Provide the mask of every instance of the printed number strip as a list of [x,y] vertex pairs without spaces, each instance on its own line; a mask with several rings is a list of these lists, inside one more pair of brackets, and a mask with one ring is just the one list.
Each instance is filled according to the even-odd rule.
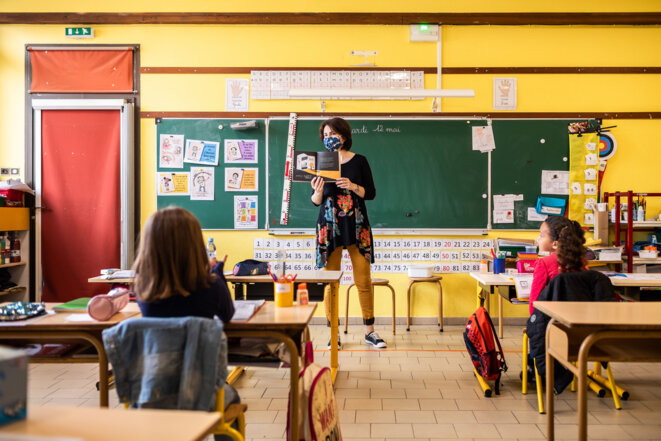
[[288,223],[292,177],[293,169],[293,160],[295,141],[297,122],[297,113],[291,113],[289,123],[286,153],[286,159],[284,176],[280,223],[282,225],[287,225]]

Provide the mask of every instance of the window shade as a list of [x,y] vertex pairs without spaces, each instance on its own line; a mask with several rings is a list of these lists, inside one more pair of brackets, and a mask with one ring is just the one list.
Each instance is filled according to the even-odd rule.
[[128,93],[133,92],[133,53],[131,49],[111,50],[41,50],[31,49],[30,53],[32,77],[30,93]]

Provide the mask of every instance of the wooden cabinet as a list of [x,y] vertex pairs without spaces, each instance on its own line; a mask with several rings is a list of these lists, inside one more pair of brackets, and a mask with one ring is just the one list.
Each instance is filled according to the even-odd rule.
[[10,275],[10,280],[18,285],[8,289],[0,290],[0,302],[15,301],[28,301],[30,276],[29,275],[29,231],[30,219],[29,208],[25,207],[0,207],[0,232],[8,231],[18,235],[21,245],[21,262],[0,264],[0,269],[7,269]]

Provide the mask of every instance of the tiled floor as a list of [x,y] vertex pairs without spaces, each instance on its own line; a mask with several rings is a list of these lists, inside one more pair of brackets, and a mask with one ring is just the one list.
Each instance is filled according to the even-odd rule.
[[[485,398],[475,380],[462,338],[463,326],[446,326],[443,334],[434,326],[414,326],[409,333],[399,326],[397,336],[392,336],[389,325],[376,327],[389,346],[387,350],[372,350],[364,344],[361,326],[352,326],[348,335],[341,334],[343,349],[340,353],[340,370],[336,385],[342,433],[344,441],[375,440],[387,441],[456,439],[531,440],[545,439],[545,416],[537,413],[534,389],[525,396],[520,393],[521,326],[506,327],[502,342],[509,368],[503,379],[501,396]],[[658,364],[619,364],[612,365],[616,380],[632,394],[620,411],[615,410],[610,395],[601,398],[589,393],[589,440],[661,440],[661,370]],[[243,401],[248,404],[247,440],[284,440],[288,389],[288,369],[249,369],[236,383]],[[98,371],[90,364],[42,364],[30,366],[29,387],[29,402],[49,405],[98,406],[98,396],[94,388]],[[576,440],[576,394],[567,390],[556,399],[556,439]],[[315,360],[324,366],[330,363],[327,349],[328,327],[311,326],[311,335],[316,345]],[[111,390],[111,405],[118,406],[115,393]]]

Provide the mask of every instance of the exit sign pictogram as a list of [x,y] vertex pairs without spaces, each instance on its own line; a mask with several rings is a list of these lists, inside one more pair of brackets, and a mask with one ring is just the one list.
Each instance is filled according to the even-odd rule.
[[92,27],[66,27],[65,30],[65,36],[73,38],[94,38],[94,31]]

